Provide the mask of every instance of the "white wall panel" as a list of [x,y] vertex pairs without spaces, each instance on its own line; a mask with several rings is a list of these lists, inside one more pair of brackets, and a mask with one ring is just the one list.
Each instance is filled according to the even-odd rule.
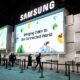
[[74,14],[74,20],[75,32],[79,32],[80,30],[80,14],[76,14],[75,16]]
[[80,33],[75,33],[75,42],[80,42]]
[[66,17],[66,26],[69,26],[74,24],[74,16],[73,15],[69,15],[67,16]]
[[80,42],[76,42],[75,45],[75,49],[76,51],[80,51]]
[[68,49],[66,49],[67,53],[73,53],[75,50],[75,43],[67,43],[67,44],[66,48]]
[[75,37],[74,26],[73,25],[71,26],[67,26],[66,30],[67,30],[66,36],[67,35],[66,37],[67,41],[68,42],[74,42],[75,41]]

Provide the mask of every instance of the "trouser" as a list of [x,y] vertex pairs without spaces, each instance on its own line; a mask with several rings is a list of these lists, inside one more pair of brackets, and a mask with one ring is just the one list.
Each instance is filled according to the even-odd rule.
[[16,62],[12,61],[12,67],[14,67],[14,63]]
[[41,62],[37,63],[37,65],[35,66],[35,70],[39,64],[39,73],[41,71],[42,65],[41,67]]

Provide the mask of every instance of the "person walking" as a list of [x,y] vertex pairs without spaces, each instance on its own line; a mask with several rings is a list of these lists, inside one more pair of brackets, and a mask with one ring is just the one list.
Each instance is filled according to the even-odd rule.
[[35,70],[38,66],[39,64],[39,72],[40,72],[42,67],[41,64],[41,53],[39,53],[39,54],[36,58],[37,65],[36,63]]

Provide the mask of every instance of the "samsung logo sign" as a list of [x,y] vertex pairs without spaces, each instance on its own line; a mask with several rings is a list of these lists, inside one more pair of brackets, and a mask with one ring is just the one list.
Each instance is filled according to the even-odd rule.
[[45,4],[41,6],[39,6],[39,7],[25,13],[20,15],[20,21],[22,21],[26,19],[30,18],[37,15],[50,10],[54,8],[55,6],[55,5],[54,1],[52,1],[50,2]]

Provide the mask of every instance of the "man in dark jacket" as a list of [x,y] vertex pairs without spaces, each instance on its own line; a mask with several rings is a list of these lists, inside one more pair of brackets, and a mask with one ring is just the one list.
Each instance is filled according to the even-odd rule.
[[10,62],[12,67],[13,67],[16,59],[16,55],[14,53],[10,53],[12,54],[9,56],[9,62]]

